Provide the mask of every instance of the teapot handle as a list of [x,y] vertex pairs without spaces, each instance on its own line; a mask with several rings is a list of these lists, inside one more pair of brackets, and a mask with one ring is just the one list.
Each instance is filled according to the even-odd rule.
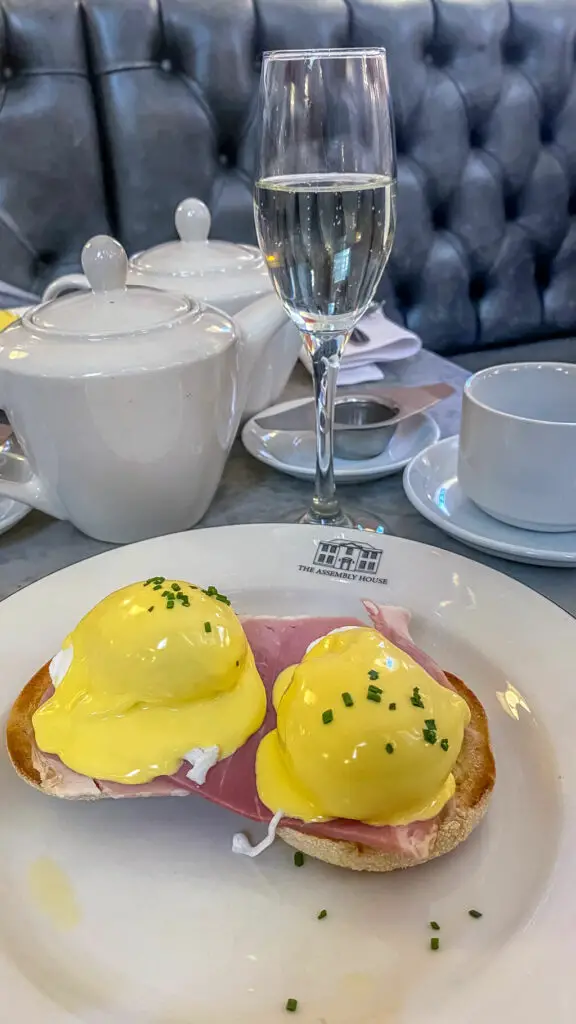
[[28,460],[24,454],[10,451],[6,446],[10,439],[10,426],[5,429],[0,424],[0,496],[9,498],[42,511],[56,518],[65,518],[65,514],[56,508],[55,504],[49,497],[43,484],[38,476],[32,469]]
[[80,291],[91,291],[90,285],[85,275],[77,273],[73,273],[59,278],[50,283],[45,290],[42,297],[42,301],[45,302],[54,299],[67,292]]

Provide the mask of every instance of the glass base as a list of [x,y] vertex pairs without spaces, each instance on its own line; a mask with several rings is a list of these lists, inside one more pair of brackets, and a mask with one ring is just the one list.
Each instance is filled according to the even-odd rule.
[[366,510],[355,507],[345,506],[337,517],[323,517],[310,508],[305,511],[290,518],[290,521],[300,524],[353,529],[365,532],[393,535],[392,531],[387,523],[380,517]]

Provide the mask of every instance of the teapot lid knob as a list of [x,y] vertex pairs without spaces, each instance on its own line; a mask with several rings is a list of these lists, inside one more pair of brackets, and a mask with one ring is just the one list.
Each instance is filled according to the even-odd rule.
[[176,229],[182,242],[186,243],[207,241],[210,232],[211,218],[208,208],[201,200],[194,198],[189,198],[182,201],[176,209],[175,220]]
[[125,251],[119,242],[107,235],[99,235],[90,239],[83,248],[81,258],[82,267],[90,285],[94,292],[105,292],[124,289],[126,285],[128,263]]

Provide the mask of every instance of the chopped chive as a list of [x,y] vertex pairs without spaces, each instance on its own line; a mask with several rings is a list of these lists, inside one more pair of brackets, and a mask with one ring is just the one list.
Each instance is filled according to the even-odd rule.
[[228,606],[230,606],[231,602],[230,601],[226,596],[219,594],[215,595],[215,599],[227,605]]
[[321,920],[327,917],[327,910],[323,909],[318,914],[316,919]]
[[333,720],[333,713],[332,709],[326,709],[322,714],[322,720],[324,724],[330,724]]
[[395,711],[397,706],[395,702],[393,702],[389,704],[389,710],[394,711]]
[[167,609],[173,609],[175,605],[175,602],[173,601],[168,601],[167,604]]
[[381,694],[370,689],[369,688],[366,695],[367,699],[377,703],[381,702]]
[[304,863],[304,854],[300,851],[296,851],[294,854],[294,863],[296,867],[301,867]]
[[341,695],[343,702],[346,707],[351,707],[354,703],[352,696],[349,692],[343,692]]
[[379,672],[373,669],[372,669],[368,671],[368,675],[371,680],[375,680],[379,678]]
[[436,732],[436,724],[434,719],[428,719],[430,720],[425,720],[425,726],[431,730]]
[[385,748],[387,753],[389,754],[393,754],[394,752],[394,747],[392,743],[388,742]]
[[370,691],[375,693],[382,694],[383,692],[382,688],[376,686],[372,684],[369,684],[368,689]]
[[154,606],[152,606],[148,608],[148,612],[153,612],[154,608]]
[[440,941],[438,937],[432,937],[430,940],[430,946],[431,950],[436,951],[438,950],[440,945]]
[[181,591],[180,585],[176,583],[172,583],[171,586],[172,591],[177,592]]
[[430,924],[430,928],[436,931],[440,931],[440,925],[435,921],[431,921]]
[[297,999],[293,998],[289,998],[286,1003],[286,1010],[290,1012],[295,1012],[297,1008],[298,1004]]
[[161,590],[162,584],[156,584],[155,586],[154,584],[153,590],[156,591]]
[[424,729],[422,734],[424,739],[426,743],[428,743],[432,745],[436,743],[437,739],[437,734],[434,730],[428,729]]
[[469,915],[469,916],[475,919],[480,919],[483,915],[482,913],[477,910],[473,909],[472,909],[468,911]]
[[440,744],[441,748],[445,751],[447,751],[449,747],[449,742],[447,738],[443,738]]
[[213,630],[209,621],[208,621],[204,623],[204,629],[206,633],[209,633]]
[[418,687],[414,687],[412,697],[410,698],[411,702],[415,707],[424,708],[424,704],[421,697],[420,692]]

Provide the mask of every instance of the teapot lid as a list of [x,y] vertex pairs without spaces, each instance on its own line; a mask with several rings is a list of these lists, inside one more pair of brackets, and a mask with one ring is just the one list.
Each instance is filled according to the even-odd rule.
[[186,279],[225,272],[252,271],[262,271],[264,263],[261,253],[250,247],[217,240],[208,241],[211,222],[209,210],[201,200],[190,198],[181,202],[175,212],[175,223],[179,240],[159,245],[134,256],[130,261],[130,271],[142,274],[166,275]]
[[28,328],[60,337],[67,335],[76,338],[113,336],[118,337],[149,332],[172,325],[187,315],[197,313],[201,307],[192,300],[176,294],[147,288],[126,288],[128,263],[126,254],[120,243],[105,235],[92,238],[84,247],[82,253],[82,266],[91,288],[89,292],[78,293],[46,302],[24,315],[23,322]]

